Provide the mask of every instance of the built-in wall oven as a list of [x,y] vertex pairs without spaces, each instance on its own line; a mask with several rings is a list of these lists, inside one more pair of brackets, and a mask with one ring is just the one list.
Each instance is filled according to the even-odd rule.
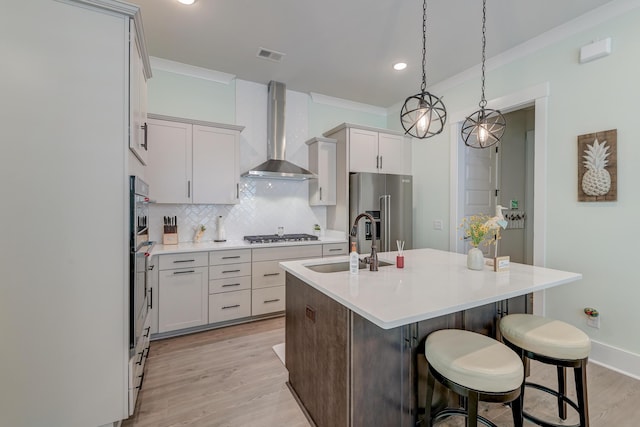
[[148,223],[149,199],[149,187],[143,180],[135,176],[130,176],[130,244],[130,280],[129,343],[131,353],[142,335],[144,322],[148,311],[151,298],[148,294],[148,274],[149,258],[153,243],[149,239]]

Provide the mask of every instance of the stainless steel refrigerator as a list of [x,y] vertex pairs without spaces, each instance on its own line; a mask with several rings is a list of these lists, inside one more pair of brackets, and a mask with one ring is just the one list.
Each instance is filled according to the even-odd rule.
[[412,249],[413,220],[412,215],[412,175],[401,175],[366,173],[356,173],[350,175],[350,205],[349,214],[351,227],[357,215],[363,212],[369,213],[375,220],[374,224],[365,219],[361,219],[358,229],[357,241],[359,253],[364,254],[370,253],[373,233],[372,228],[375,226],[378,252],[396,251],[396,240],[405,241],[404,249]]

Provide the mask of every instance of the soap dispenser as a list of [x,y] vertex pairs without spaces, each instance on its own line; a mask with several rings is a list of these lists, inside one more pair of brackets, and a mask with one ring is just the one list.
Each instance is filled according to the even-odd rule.
[[359,255],[357,251],[357,249],[356,242],[352,242],[351,245],[351,249],[349,261],[350,273],[353,274],[358,274],[359,272]]

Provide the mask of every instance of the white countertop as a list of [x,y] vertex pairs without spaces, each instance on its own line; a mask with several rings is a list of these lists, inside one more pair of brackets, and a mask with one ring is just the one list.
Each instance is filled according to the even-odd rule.
[[174,245],[165,245],[158,243],[154,245],[150,255],[172,254],[176,253],[208,251],[236,249],[253,249],[271,247],[296,246],[305,245],[312,245],[338,243],[347,243],[347,238],[322,237],[315,241],[294,241],[267,243],[255,243],[251,244],[246,241],[238,239],[234,240],[228,240],[224,242],[204,241],[196,243],[190,242],[185,242]]
[[348,256],[323,259],[289,261],[279,263],[285,270],[383,329],[388,329],[444,315],[549,288],[581,279],[581,274],[515,263],[510,263],[509,270],[495,273],[489,265],[482,271],[469,270],[466,266],[466,255],[432,249],[404,250],[405,262],[404,270],[395,267],[396,252],[380,253],[379,259],[395,263],[390,266],[380,267],[377,273],[362,268],[356,276],[348,272],[322,273],[311,271],[305,265],[348,261]]

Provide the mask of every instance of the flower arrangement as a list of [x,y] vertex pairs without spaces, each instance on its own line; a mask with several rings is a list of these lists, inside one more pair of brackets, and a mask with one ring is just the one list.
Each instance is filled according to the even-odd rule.
[[[463,218],[460,228],[464,230],[464,239],[469,239],[469,243],[474,247],[478,247],[481,243],[485,246],[487,246],[494,242],[497,236],[500,236],[495,232],[495,228],[489,222],[492,217],[482,214],[478,214]],[[486,237],[492,237],[489,239]]]

